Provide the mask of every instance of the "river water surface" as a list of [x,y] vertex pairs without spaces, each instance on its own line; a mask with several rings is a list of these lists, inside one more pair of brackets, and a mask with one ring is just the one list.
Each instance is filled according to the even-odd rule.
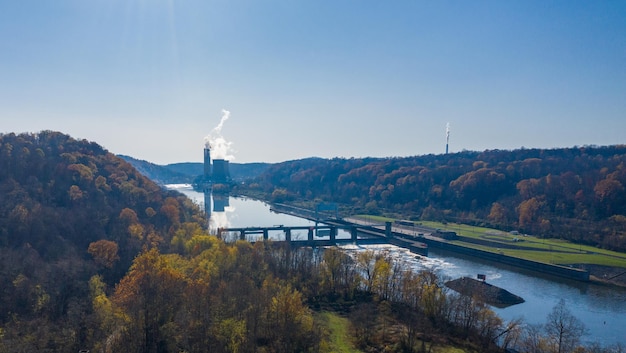
[[[583,322],[588,330],[588,334],[581,338],[585,343],[598,342],[603,345],[626,344],[626,289],[589,283],[567,280],[551,276],[543,276],[539,273],[490,262],[486,262],[452,253],[440,252],[430,249],[428,258],[416,256],[404,249],[389,245],[367,246],[348,245],[344,247],[347,251],[359,251],[367,248],[383,249],[406,262],[416,269],[431,268],[445,278],[453,279],[466,276],[475,278],[478,273],[485,274],[487,282],[507,290],[525,299],[524,303],[500,309],[492,308],[505,321],[521,317],[526,322],[532,324],[545,323],[548,314],[560,299],[564,299],[567,307],[571,313]],[[244,198],[227,197],[221,200],[214,200],[209,197],[207,201],[212,205],[207,209],[211,215],[209,227],[214,230],[221,227],[273,226],[280,224],[288,226],[313,225],[311,221],[288,215],[271,212],[268,205],[260,201]],[[195,191],[188,185],[169,185],[168,188],[178,190],[202,206],[205,206],[205,195]]]

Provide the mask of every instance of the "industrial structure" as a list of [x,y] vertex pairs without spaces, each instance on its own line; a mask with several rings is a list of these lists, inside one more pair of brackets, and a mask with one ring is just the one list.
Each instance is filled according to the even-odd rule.
[[230,182],[229,161],[222,159],[214,159],[213,162],[211,179],[213,184],[229,184]]
[[211,172],[211,162],[210,149],[207,145],[204,149],[204,176],[203,180],[206,182],[210,180]]
[[211,151],[209,146],[205,146],[204,151],[204,171],[202,181],[203,181],[204,189],[212,188],[211,187],[216,184],[229,185],[231,182],[231,178],[229,168],[229,161],[224,159],[214,159],[211,164]]

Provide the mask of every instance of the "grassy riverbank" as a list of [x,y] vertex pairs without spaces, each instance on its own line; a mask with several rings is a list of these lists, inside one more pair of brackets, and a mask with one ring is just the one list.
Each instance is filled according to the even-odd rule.
[[425,226],[455,231],[459,235],[478,242],[456,240],[452,242],[461,245],[473,247],[488,251],[495,251],[507,255],[540,262],[563,265],[588,264],[626,268],[626,254],[590,246],[572,243],[557,239],[544,239],[529,235],[514,234],[487,228],[456,224],[445,224],[434,222],[420,222]]
[[[456,232],[461,238],[449,242],[464,247],[473,248],[538,262],[568,266],[585,267],[597,281],[604,281],[622,285],[626,285],[626,254],[590,246],[572,243],[557,239],[546,239],[530,235],[514,234],[493,229],[454,223],[444,223],[425,221],[419,221],[415,225],[437,229],[441,229]],[[358,217],[377,222],[394,221],[393,218],[365,215],[359,215]]]

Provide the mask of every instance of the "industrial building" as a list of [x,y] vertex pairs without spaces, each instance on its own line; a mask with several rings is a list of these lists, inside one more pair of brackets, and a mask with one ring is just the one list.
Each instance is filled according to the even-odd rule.
[[205,145],[204,152],[204,174],[203,181],[206,186],[217,184],[223,184],[227,185],[231,183],[231,180],[229,168],[229,161],[224,159],[214,159],[212,164],[211,161],[211,152],[209,147]]

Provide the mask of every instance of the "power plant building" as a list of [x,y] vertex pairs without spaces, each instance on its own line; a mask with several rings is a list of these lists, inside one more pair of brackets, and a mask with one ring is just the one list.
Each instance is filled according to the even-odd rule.
[[230,184],[231,180],[229,168],[229,161],[222,159],[214,159],[211,164],[211,160],[210,149],[207,145],[204,150],[204,171],[203,180],[206,185],[215,184]]
[[213,162],[212,171],[212,175],[211,179],[214,184],[227,184],[230,182],[229,161],[222,159],[215,159]]

